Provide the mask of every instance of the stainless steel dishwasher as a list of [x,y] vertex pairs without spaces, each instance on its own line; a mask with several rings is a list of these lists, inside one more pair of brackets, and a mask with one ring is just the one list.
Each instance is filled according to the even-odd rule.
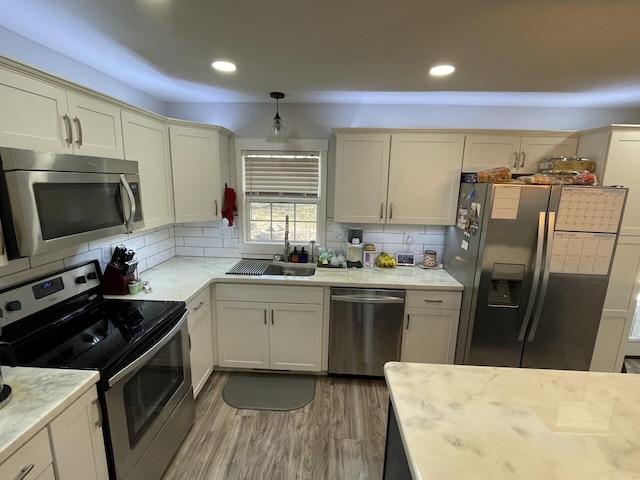
[[405,290],[346,288],[331,288],[331,296],[329,336],[329,374],[336,374],[375,376],[384,376],[383,367],[386,362],[400,360],[400,353],[405,294]]

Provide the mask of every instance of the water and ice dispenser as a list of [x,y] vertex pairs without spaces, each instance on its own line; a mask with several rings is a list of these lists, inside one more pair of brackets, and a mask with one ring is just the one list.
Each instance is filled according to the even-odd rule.
[[489,292],[487,302],[489,306],[496,307],[508,307],[515,308],[519,307],[520,301],[520,296],[525,270],[525,265],[521,264],[517,264],[495,263],[493,267]]

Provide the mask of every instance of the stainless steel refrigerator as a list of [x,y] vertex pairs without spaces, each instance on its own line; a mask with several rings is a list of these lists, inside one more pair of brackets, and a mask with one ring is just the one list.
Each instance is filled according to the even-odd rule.
[[626,189],[610,187],[554,186],[501,184],[463,184],[460,189],[456,226],[448,227],[444,251],[444,268],[464,286],[455,360],[459,364],[580,370],[589,370],[608,283],[610,270],[627,193]]

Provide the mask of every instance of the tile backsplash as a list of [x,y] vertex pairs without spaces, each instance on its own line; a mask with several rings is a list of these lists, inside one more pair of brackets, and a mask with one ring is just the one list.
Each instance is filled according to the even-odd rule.
[[45,254],[10,261],[8,265],[0,268],[0,288],[2,288],[80,263],[96,259],[100,262],[103,271],[110,258],[114,246],[122,244],[135,250],[138,261],[138,274],[175,256],[175,226],[171,226],[145,230],[131,234],[125,234],[113,236]]
[[[118,235],[86,243],[73,247],[41,255],[13,260],[5,267],[0,267],[0,288],[2,288],[80,263],[94,259],[98,259],[103,270],[111,257],[113,247],[122,244],[135,250],[138,261],[138,274],[175,256],[220,257],[241,258],[238,248],[239,231],[236,225],[232,227],[222,226],[220,221],[176,224],[171,226],[145,230],[131,234]],[[377,252],[384,251],[390,253],[406,252],[421,255],[427,249],[435,250],[441,255],[444,243],[445,226],[372,225],[355,225],[363,230],[363,242],[375,244]],[[341,251],[345,250],[346,232],[349,225],[334,222],[328,218],[326,225],[326,235],[325,242],[318,245]]]

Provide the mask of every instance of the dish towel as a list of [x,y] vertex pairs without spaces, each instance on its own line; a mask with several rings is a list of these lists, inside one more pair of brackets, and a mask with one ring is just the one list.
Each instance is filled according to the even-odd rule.
[[224,198],[224,204],[222,210],[222,217],[228,219],[228,226],[233,226],[233,217],[236,210],[236,193],[234,189],[229,187],[225,187]]

